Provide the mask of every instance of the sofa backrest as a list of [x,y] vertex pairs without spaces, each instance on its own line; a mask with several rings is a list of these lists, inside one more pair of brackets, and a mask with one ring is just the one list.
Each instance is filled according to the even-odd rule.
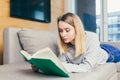
[[16,62],[24,61],[24,58],[20,55],[19,51],[22,49],[23,49],[32,55],[34,53],[40,49],[46,48],[47,47],[51,48],[53,52],[54,52],[57,56],[59,52],[57,44],[58,38],[57,31],[55,30],[39,30],[24,28],[17,28],[9,27],[5,29],[4,28],[3,38],[4,44],[3,59],[3,64],[15,63]]
[[21,31],[21,28],[17,28],[7,27],[9,28],[5,28],[3,32],[3,46],[4,44],[3,49],[3,64],[7,64],[12,63],[19,61],[24,61],[23,57],[21,56],[19,55],[21,54],[18,54],[21,49],[22,49],[19,42],[17,33],[20,29]]

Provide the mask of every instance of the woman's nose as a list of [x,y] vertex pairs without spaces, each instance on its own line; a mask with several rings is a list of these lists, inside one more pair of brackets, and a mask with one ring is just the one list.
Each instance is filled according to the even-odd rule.
[[65,37],[66,36],[66,32],[64,31],[63,30],[62,37]]

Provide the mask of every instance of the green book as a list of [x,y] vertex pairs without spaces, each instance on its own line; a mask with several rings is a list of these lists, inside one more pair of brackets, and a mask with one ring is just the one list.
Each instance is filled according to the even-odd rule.
[[32,56],[27,52],[23,50],[20,51],[20,54],[28,61],[32,64],[36,66],[36,67],[40,69],[40,71],[41,71],[45,74],[49,75],[53,75],[65,77],[69,77],[69,76],[68,72],[62,64],[61,62],[53,52],[52,50],[48,48],[43,48],[45,49],[42,49],[33,54]]

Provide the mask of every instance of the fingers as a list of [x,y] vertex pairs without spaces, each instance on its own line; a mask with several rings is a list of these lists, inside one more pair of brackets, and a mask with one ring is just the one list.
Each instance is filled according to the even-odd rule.
[[31,65],[32,69],[34,72],[38,72],[39,70],[37,67],[32,64]]

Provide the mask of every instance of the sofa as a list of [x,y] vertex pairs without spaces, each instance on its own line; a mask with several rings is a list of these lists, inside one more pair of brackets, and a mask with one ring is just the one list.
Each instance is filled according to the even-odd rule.
[[[27,50],[32,54],[33,53],[37,50],[37,46],[38,46],[38,49],[46,47],[51,47],[53,51],[57,53],[58,49],[57,46],[54,45],[50,46],[52,44],[56,44],[55,40],[59,37],[57,37],[57,32],[53,30],[49,31],[41,30],[34,31],[33,33],[24,33],[29,36],[27,39],[19,38],[22,36],[26,37],[22,34],[20,34],[25,32],[25,30],[22,32],[20,32],[24,28],[20,28],[8,27],[9,28],[5,28],[3,32],[4,49],[3,54],[3,65],[0,66],[0,80],[120,80],[120,62],[116,63],[108,63],[100,65],[99,65],[96,67],[95,67],[94,71],[90,72],[72,73],[71,73],[69,78],[62,77],[58,76],[51,75],[47,75],[37,72],[33,72],[31,68],[31,64],[30,64],[26,61],[24,59],[19,53],[20,50],[23,49]],[[109,42],[109,44],[112,44],[118,47],[120,47],[120,43],[118,42]],[[33,39],[33,42],[29,40],[28,39],[29,43],[26,42],[26,40],[29,38]],[[38,44],[33,45],[32,44],[36,42],[36,43],[39,42],[39,45],[42,45],[40,46],[39,47]],[[36,38],[35,34],[39,35],[40,36]],[[34,46],[36,47],[33,47],[29,49],[29,46]],[[25,41],[24,42],[19,41],[21,40]],[[33,36],[35,37],[30,37],[30,36],[35,35]],[[34,39],[38,39],[39,40],[35,40],[34,42]],[[32,31],[32,30],[33,29],[29,30]],[[17,34],[19,33],[19,35]],[[31,45],[29,45],[30,43]],[[38,45],[36,46],[34,45]],[[37,32],[39,33],[36,33]],[[48,32],[50,33],[47,33]],[[53,35],[50,35],[51,34]],[[41,39],[43,40],[40,40]],[[54,46],[56,47],[53,47]]]

